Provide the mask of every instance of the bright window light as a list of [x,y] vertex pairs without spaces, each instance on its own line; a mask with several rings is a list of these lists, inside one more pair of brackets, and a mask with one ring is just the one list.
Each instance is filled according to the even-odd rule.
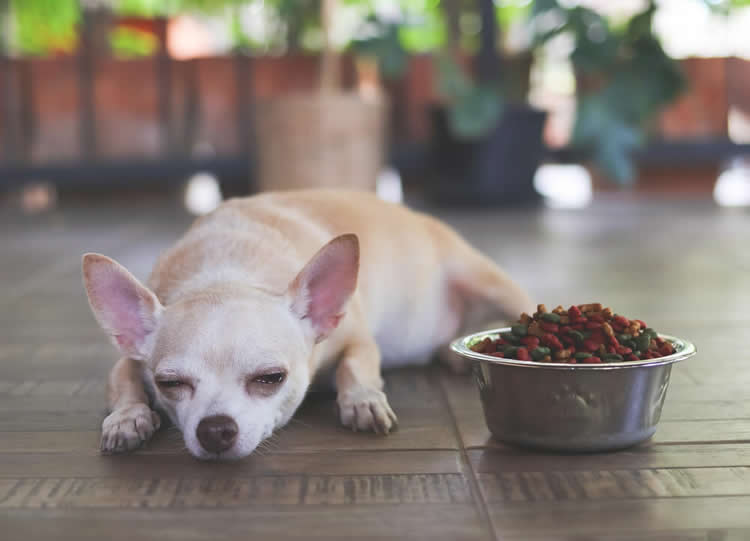
[[588,206],[593,198],[592,182],[589,172],[581,165],[546,164],[539,167],[535,175],[533,183],[536,191],[543,196],[546,204],[554,208],[582,208]]
[[383,200],[394,203],[399,203],[403,202],[403,194],[401,178],[398,172],[394,169],[390,168],[386,168],[379,174],[376,185],[376,191],[378,196]]
[[188,180],[185,192],[184,201],[185,206],[190,213],[197,215],[203,215],[208,213],[215,209],[221,203],[222,199],[219,183],[216,177],[209,173],[202,172],[194,175]]
[[722,206],[731,206],[735,207],[744,206],[750,206],[750,165],[740,165],[731,167],[720,174],[715,185],[713,194],[716,202]]

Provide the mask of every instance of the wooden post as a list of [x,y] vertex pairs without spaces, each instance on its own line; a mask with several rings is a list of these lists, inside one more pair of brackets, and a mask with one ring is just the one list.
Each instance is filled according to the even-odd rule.
[[478,58],[477,74],[480,81],[487,83],[501,83],[501,58],[497,51],[499,30],[498,30],[495,12],[494,0],[479,0],[479,10],[481,22],[480,41],[480,48]]
[[155,59],[156,79],[158,87],[158,103],[159,125],[161,150],[164,155],[174,154],[176,147],[174,139],[172,120],[172,66],[167,45],[167,18],[158,18],[155,22],[157,39],[159,46]]
[[0,39],[0,106],[2,110],[0,120],[2,124],[3,146],[4,152],[0,156],[3,160],[8,162],[16,160],[18,156],[16,129],[16,109],[15,104],[16,100],[15,75],[13,66],[9,58],[10,50],[10,45],[8,37],[10,10],[9,0],[0,0]]
[[337,91],[340,86],[340,55],[335,51],[331,42],[331,34],[333,17],[337,4],[337,0],[322,0],[321,5],[321,14],[322,30],[324,39],[321,63],[321,69],[320,88],[323,93],[331,93]]
[[92,13],[83,8],[80,36],[80,43],[77,58],[78,62],[79,126],[79,136],[82,157],[92,160],[96,158],[97,151],[96,146],[94,75],[95,66],[94,49],[94,33],[92,27]]

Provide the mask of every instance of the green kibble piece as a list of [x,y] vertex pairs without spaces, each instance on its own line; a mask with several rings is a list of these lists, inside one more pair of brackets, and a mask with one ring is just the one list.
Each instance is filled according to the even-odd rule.
[[635,339],[635,348],[630,349],[636,349],[642,351],[646,351],[649,347],[651,341],[651,337],[646,334],[642,334]]
[[512,344],[517,345],[519,344],[519,338],[511,332],[504,332],[500,335],[503,340],[504,340]]
[[624,345],[624,344],[632,339],[632,335],[627,333],[622,333],[624,334],[618,334],[617,337],[618,342],[622,345]]
[[578,342],[582,342],[584,339],[584,335],[582,332],[575,330],[571,330],[568,334],[572,337]]
[[507,358],[512,358],[517,352],[519,348],[516,346],[505,346],[503,349],[503,355]]
[[584,339],[585,339],[589,338],[592,334],[592,331],[590,330],[585,330],[581,333]]
[[631,349],[631,350],[635,350],[637,347],[636,341],[631,339],[622,344],[622,345]]
[[657,338],[658,335],[656,331],[652,328],[646,328],[643,332],[643,334],[649,335],[652,339]]
[[530,352],[532,359],[536,361],[540,361],[546,356],[551,354],[550,348],[540,346],[534,349]]
[[517,325],[513,325],[511,328],[511,331],[513,335],[515,335],[519,337],[523,337],[527,335],[528,330],[528,326],[526,325],[521,324]]
[[609,353],[610,354],[605,354],[602,359],[602,360],[606,362],[609,361],[623,361],[623,357],[621,356],[622,355]]
[[574,358],[577,360],[582,360],[588,358],[592,356],[592,354],[587,352],[578,352],[574,354]]
[[637,357],[640,357],[641,355],[641,351],[635,350],[634,349],[632,353]]
[[558,314],[550,312],[551,313],[545,313],[540,316],[541,319],[548,322],[555,323],[557,323],[556,324],[560,322],[560,317]]

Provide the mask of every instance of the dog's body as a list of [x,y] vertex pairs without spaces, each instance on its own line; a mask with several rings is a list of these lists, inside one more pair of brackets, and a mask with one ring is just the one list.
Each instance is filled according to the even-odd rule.
[[84,257],[84,278],[94,314],[125,356],[114,367],[110,380],[112,414],[103,423],[102,449],[107,452],[128,450],[148,439],[159,424],[159,416],[150,409],[143,382],[152,386],[155,402],[182,429],[189,451],[200,458],[233,458],[247,455],[276,428],[288,422],[315,376],[334,364],[341,422],[355,429],[388,432],[397,421],[382,390],[381,366],[426,361],[457,334],[473,311],[487,317],[516,314],[532,309],[529,298],[506,275],[446,226],[433,219],[360,192],[311,191],[266,194],[229,201],[194,224],[184,237],[158,260],[146,289],[117,263],[93,253]]

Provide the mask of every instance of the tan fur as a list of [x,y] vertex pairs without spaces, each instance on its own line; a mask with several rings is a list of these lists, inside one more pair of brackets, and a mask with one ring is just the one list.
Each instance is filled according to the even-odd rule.
[[[159,370],[186,371],[195,379],[213,381],[219,390],[266,362],[289,370],[283,393],[268,411],[271,421],[246,427],[238,420],[241,429],[253,435],[219,458],[245,456],[274,429],[288,421],[313,378],[333,363],[341,421],[354,429],[387,433],[396,422],[382,389],[381,366],[426,361],[439,348],[456,336],[473,311],[483,317],[515,316],[534,307],[520,287],[449,228],[435,219],[359,192],[321,190],[262,194],[254,197],[227,201],[217,211],[197,220],[180,241],[160,257],[147,284],[164,308],[149,358],[142,363],[146,383],[152,386],[156,401],[184,432],[188,448],[197,456],[211,459],[189,433],[200,416],[231,411],[237,419],[249,407],[240,391],[223,401],[220,395],[201,398],[201,382],[191,397],[169,404],[152,382]],[[353,233],[359,240],[359,269],[356,286],[336,329],[316,345],[304,323],[289,315],[291,285],[311,258],[332,239]],[[105,451],[127,450],[150,437],[154,425],[137,437],[119,425],[130,423],[136,426],[145,419],[143,384],[132,361],[124,359],[112,370],[112,410],[102,444]],[[122,404],[141,403],[140,411],[119,415]],[[272,401],[253,401],[253,408],[263,408]],[[100,301],[91,298],[92,288],[87,286],[93,309]],[[340,241],[340,250],[353,250]]]

